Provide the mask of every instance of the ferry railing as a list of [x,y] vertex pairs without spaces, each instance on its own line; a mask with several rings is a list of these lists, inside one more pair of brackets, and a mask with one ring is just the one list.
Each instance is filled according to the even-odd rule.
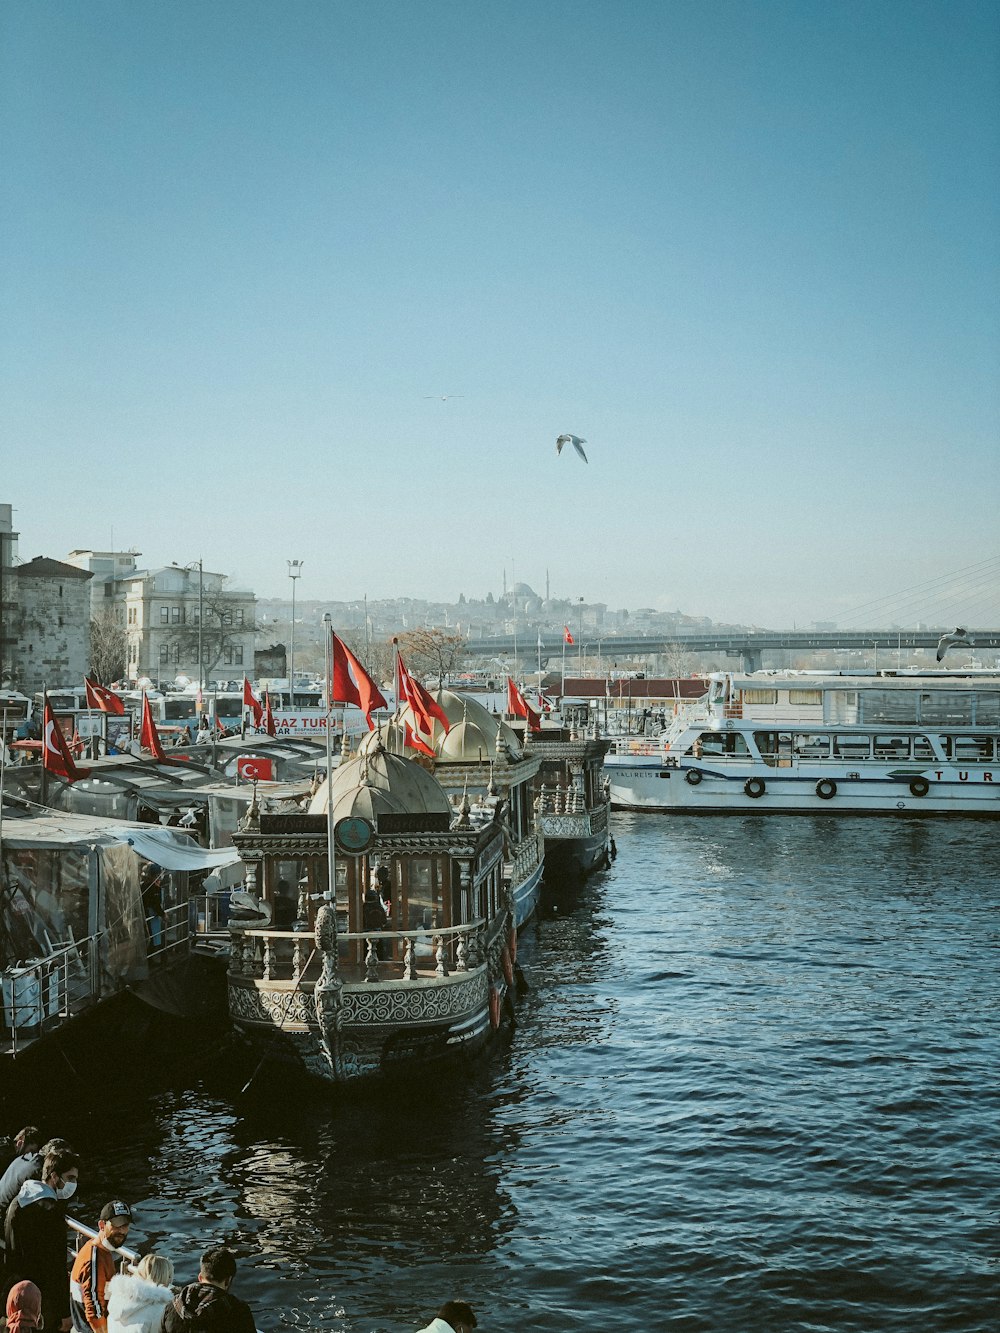
[[[349,932],[338,932],[338,965],[345,981],[417,980],[431,976],[445,976],[481,965],[489,942],[484,918],[457,927]],[[321,973],[321,951],[315,950],[313,932],[231,928],[232,945],[229,970],[230,977],[269,982],[315,983]]]
[[12,1054],[33,1041],[43,1032],[95,1002],[100,992],[98,969],[99,953],[97,935],[60,945],[46,958],[28,960],[23,965],[6,968],[1,976],[4,1026]]
[[191,935],[189,905],[185,902],[150,914],[145,920],[147,939],[147,959],[158,966],[168,959],[187,952]]
[[[66,1220],[67,1230],[71,1235],[71,1240],[73,1251],[78,1251],[86,1241],[99,1238],[100,1232],[75,1218],[67,1216]],[[138,1263],[140,1259],[139,1253],[123,1245],[112,1251],[118,1259],[118,1272],[130,1272]]]

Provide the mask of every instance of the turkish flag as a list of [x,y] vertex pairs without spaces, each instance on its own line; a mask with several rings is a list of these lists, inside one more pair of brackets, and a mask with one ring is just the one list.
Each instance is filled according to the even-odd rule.
[[239,777],[249,781],[273,781],[274,768],[273,759],[247,755],[242,755],[237,758],[237,773]]
[[528,705],[524,696],[511,677],[508,677],[508,710],[513,716],[522,718],[526,720],[531,730],[540,730],[540,715]]
[[404,722],[404,741],[405,745],[432,758],[436,758],[435,751],[426,743],[413,731],[408,722]]
[[140,735],[140,747],[149,750],[153,757],[160,762],[169,762],[163,750],[146,693],[143,690],[143,696]]
[[262,720],[261,725],[268,736],[276,736],[276,728],[270,701],[269,693],[265,691],[262,713]]
[[329,684],[328,696],[330,703],[352,703],[358,706],[365,715],[369,729],[374,729],[371,713],[377,708],[387,708],[387,702],[375,683],[356,657],[342,640],[331,629],[331,642],[332,680]]
[[49,702],[46,696],[43,713],[43,729],[42,752],[43,767],[46,771],[62,778],[68,783],[90,776],[90,770],[78,768],[71,755],[65,737],[56,722]]
[[564,626],[564,642],[570,645],[574,644],[575,640],[569,630],[568,626]]
[[432,732],[434,719],[441,723],[446,734],[450,729],[450,723],[443,708],[423,686],[409,674],[397,650],[397,664],[400,698],[409,705],[420,732],[429,737]]
[[96,709],[109,714],[124,715],[125,711],[124,699],[86,676],[84,679],[87,709]]
[[254,694],[248,678],[244,675],[243,692],[243,706],[252,710],[254,726],[259,727],[263,719],[263,707]]

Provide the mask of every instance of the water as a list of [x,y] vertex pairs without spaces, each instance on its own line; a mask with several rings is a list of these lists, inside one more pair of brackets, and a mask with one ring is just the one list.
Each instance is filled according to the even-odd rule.
[[192,1088],[118,1093],[75,1133],[88,1158],[79,1216],[118,1192],[138,1205],[134,1238],[174,1257],[180,1279],[192,1278],[202,1246],[224,1238],[241,1256],[237,1286],[264,1329],[415,1330],[450,1296],[470,1300],[484,1330],[916,1330],[994,1330],[1000,1301],[995,1241],[1000,1188],[1000,1097],[998,1093],[997,826],[971,821],[615,817],[620,859],[581,891],[558,894],[522,942],[520,958],[530,982],[513,1041],[467,1079],[443,1086],[418,1081],[391,1100],[304,1095],[266,1065],[249,1097],[238,1095],[247,1069],[222,1060]]

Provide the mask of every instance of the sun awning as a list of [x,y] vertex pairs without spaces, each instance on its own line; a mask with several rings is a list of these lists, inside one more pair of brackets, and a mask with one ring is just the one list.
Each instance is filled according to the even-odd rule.
[[140,856],[168,870],[186,870],[215,869],[236,863],[241,859],[235,847],[212,850],[202,848],[189,837],[168,828],[151,826],[147,829],[139,829],[134,826],[127,826],[115,835],[116,840],[131,845]]

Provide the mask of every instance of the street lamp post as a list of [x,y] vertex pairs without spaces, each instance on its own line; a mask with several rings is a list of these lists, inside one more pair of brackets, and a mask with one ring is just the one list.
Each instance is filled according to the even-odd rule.
[[294,656],[295,634],[295,612],[296,582],[301,575],[304,561],[300,560],[287,560],[288,574],[292,584],[291,623],[289,661],[288,667],[289,677],[289,707],[294,711]]
[[199,558],[198,562],[199,582],[198,644],[199,670],[199,705],[202,711],[204,710],[204,664],[203,641],[203,559]]

